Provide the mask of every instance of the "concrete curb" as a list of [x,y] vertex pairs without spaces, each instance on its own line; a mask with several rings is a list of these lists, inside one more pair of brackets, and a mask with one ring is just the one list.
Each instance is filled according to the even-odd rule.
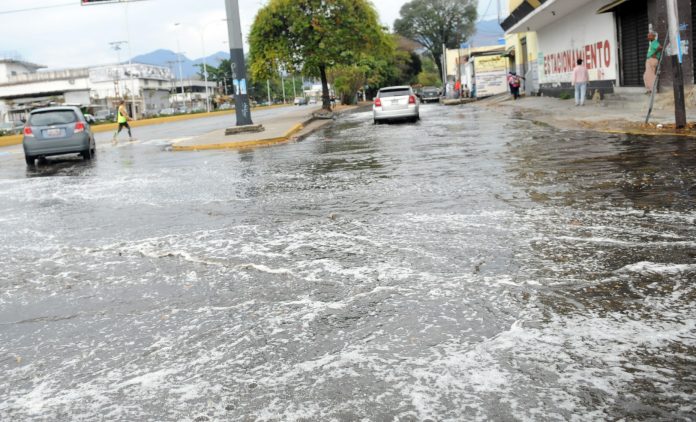
[[18,145],[22,143],[23,135],[9,135],[11,136],[6,136],[0,137],[0,147],[4,147],[9,146]]
[[[192,120],[209,117],[231,115],[237,112],[233,109],[231,110],[217,111],[209,113],[186,114],[148,119],[135,121],[130,122],[130,126],[134,128],[161,124],[181,121]],[[0,136],[0,147],[18,145],[22,143],[23,135]],[[92,133],[99,133],[115,131],[118,127],[118,123],[109,123],[95,126],[92,126]],[[283,107],[290,107],[291,105],[284,105],[276,105],[254,108],[254,110],[262,110]]]
[[[312,117],[300,123],[295,125],[281,137],[260,139],[247,141],[235,142],[228,142],[190,146],[181,146],[173,145],[171,150],[179,152],[184,151],[219,150],[226,149],[244,149],[256,147],[264,147],[288,142],[294,140],[300,140],[305,138],[317,130],[334,121],[333,119],[326,119],[326,124],[321,125],[314,128],[310,131],[297,136],[295,136],[313,122],[324,120],[314,117]],[[362,111],[372,106],[370,105],[362,105],[335,112],[335,116]]]
[[287,142],[291,140],[292,136],[296,134],[306,127],[309,124],[315,120],[315,118],[311,118],[303,122],[295,125],[282,136],[281,137],[269,138],[237,142],[229,142],[190,146],[182,146],[172,145],[172,151],[196,151],[209,150],[232,149],[244,149],[248,148],[273,145]]
[[652,132],[636,130],[612,130],[594,129],[590,129],[599,132],[611,134],[619,134],[639,136],[646,136],[657,137],[668,136],[688,138],[696,138],[696,134],[692,133],[668,131],[660,132]]

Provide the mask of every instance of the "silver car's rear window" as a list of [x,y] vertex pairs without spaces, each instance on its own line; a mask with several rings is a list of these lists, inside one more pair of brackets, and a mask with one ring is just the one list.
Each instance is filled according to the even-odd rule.
[[68,110],[56,110],[54,111],[48,111],[31,114],[29,124],[32,126],[49,126],[74,123],[78,120],[75,112]]
[[379,97],[382,98],[398,96],[409,96],[410,94],[410,90],[406,89],[400,89],[396,90],[381,90],[379,93]]

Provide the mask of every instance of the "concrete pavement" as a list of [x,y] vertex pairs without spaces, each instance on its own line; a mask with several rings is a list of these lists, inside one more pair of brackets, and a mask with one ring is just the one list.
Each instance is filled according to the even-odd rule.
[[691,137],[696,137],[696,132],[692,122],[696,122],[696,104],[692,98],[688,98],[687,107],[687,119],[689,123],[686,130],[675,130],[674,125],[674,108],[671,91],[657,95],[649,123],[645,124],[649,103],[649,95],[621,95],[609,96],[603,100],[587,100],[584,106],[576,106],[573,99],[564,100],[553,97],[524,97],[515,101],[509,96],[494,97],[478,101],[475,105],[497,108],[511,108],[521,113],[524,117],[563,129],[575,129],[594,130],[609,133],[618,133],[644,135],[665,135]]

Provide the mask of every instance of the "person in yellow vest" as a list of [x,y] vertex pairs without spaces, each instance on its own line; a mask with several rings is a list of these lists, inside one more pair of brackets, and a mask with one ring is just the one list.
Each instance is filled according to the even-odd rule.
[[118,140],[117,138],[123,128],[127,128],[129,137],[129,141],[133,141],[131,129],[128,122],[132,120],[128,114],[125,104],[125,100],[120,100],[117,112],[117,118],[118,128],[113,137],[112,142],[117,144]]

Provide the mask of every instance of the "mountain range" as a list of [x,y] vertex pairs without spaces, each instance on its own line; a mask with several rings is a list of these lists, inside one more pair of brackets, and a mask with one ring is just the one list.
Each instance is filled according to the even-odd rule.
[[[173,51],[164,49],[159,49],[149,53],[137,56],[132,59],[133,62],[145,64],[149,64],[166,67],[170,68],[177,78],[180,76],[179,65],[177,54]],[[184,78],[189,78],[197,75],[200,69],[197,65],[205,63],[203,58],[192,60],[181,54],[181,72]],[[229,58],[229,53],[222,52],[218,52],[206,57],[205,61],[207,65],[215,66],[219,65],[220,60]]]
[[[471,38],[470,43],[474,46],[497,45],[499,40],[504,34],[497,20],[491,20],[479,21],[476,26],[476,34]],[[156,65],[170,68],[175,76],[179,78],[179,66],[177,54],[171,50],[159,49],[149,53],[137,56],[132,59],[133,62],[139,63]],[[184,78],[188,78],[196,76],[201,69],[196,65],[203,64],[203,58],[195,59],[190,59],[183,55],[181,57],[181,70]],[[229,59],[229,53],[221,51],[206,57],[206,64],[213,66],[218,66],[221,59]]]

